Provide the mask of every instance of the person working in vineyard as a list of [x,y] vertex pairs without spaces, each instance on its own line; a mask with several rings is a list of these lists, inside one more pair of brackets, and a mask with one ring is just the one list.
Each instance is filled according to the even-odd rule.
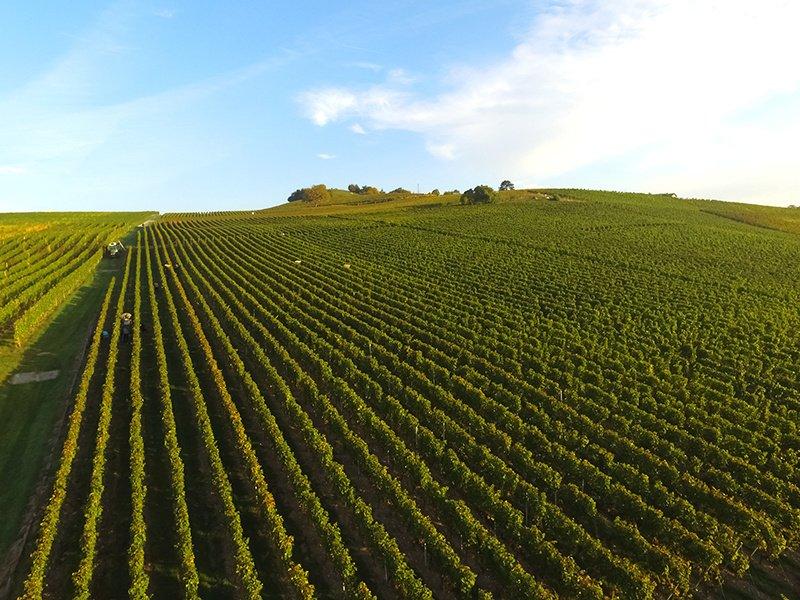
[[121,340],[124,344],[130,339],[132,328],[132,315],[126,312],[122,314],[122,330]]

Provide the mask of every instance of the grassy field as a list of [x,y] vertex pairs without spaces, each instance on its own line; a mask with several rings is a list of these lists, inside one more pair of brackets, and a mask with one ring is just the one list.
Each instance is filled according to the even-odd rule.
[[[650,195],[564,189],[506,192],[492,205],[461,206],[458,195],[384,194],[370,198],[338,191],[321,206],[297,202],[262,211],[167,215],[139,232],[126,261],[94,281],[91,302],[73,302],[66,311],[90,304],[80,336],[88,351],[54,463],[55,494],[36,508],[37,527],[27,541],[12,587],[30,597],[121,596],[252,598],[771,598],[800,596],[800,476],[800,333],[797,211]],[[58,411],[30,394],[31,412],[0,415],[29,431],[0,447],[4,481],[13,456],[52,431]],[[79,336],[59,316],[26,356],[38,369],[49,365],[45,346]],[[118,322],[122,311],[134,313],[133,343],[121,343]],[[32,486],[42,462],[21,465]],[[91,329],[103,303],[103,320]]]

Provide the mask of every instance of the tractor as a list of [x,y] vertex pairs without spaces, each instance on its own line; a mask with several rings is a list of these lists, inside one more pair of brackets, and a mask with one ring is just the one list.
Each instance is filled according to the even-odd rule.
[[110,258],[118,258],[123,255],[126,250],[121,241],[115,241],[110,243],[104,247],[104,256]]

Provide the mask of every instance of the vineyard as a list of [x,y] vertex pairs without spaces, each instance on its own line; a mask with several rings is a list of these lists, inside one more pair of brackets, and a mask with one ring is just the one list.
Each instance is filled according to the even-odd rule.
[[[297,207],[243,213],[171,214],[141,229],[103,293],[35,528],[13,578],[13,595],[25,598],[579,598],[800,597],[800,289],[800,239],[779,212],[739,209],[663,196],[560,190],[554,195],[469,207],[443,196],[433,204]],[[7,270],[1,305],[8,332],[50,314],[38,308],[50,294],[65,295],[99,262],[96,239],[122,223],[76,229],[65,226],[57,239],[52,227],[0,240],[0,261]],[[120,321],[125,311],[133,314],[133,339],[122,343]]]
[[[102,260],[103,248],[113,240],[121,239],[148,217],[146,213],[16,213],[0,215],[0,483],[0,598],[4,585],[4,556],[19,534],[21,521],[29,520],[37,484],[48,461],[54,426],[62,417],[72,381],[81,369],[82,349],[92,322],[96,319],[103,287],[120,261]],[[46,374],[46,379],[34,379],[22,385],[12,385],[16,379]]]
[[0,216],[0,337],[11,340],[18,347],[24,345],[49,317],[80,287],[92,277],[102,257],[102,247],[124,234],[147,217],[138,214],[80,213],[55,214],[33,219],[21,214]]

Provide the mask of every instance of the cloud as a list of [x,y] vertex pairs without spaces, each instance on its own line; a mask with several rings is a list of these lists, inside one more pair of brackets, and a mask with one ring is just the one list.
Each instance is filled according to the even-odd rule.
[[345,89],[332,87],[308,91],[301,94],[298,98],[307,117],[320,127],[361,113],[374,121],[382,111],[394,111],[396,106],[401,102],[402,93],[385,87],[377,86],[362,93],[356,93]]
[[439,144],[428,142],[425,147],[429,153],[435,157],[447,160],[453,160],[456,158],[455,153],[455,145],[447,143]]
[[27,169],[21,166],[17,165],[0,165],[0,175],[19,175],[27,173]]
[[[73,47],[41,73],[34,74],[28,82],[0,97],[0,121],[4,122],[0,142],[0,165],[22,163],[36,167],[37,172],[67,174],[107,144],[126,144],[125,140],[157,130],[183,111],[214,94],[252,79],[291,57],[283,55],[182,85],[138,96],[103,102],[109,88],[114,88],[110,81],[122,63],[113,49],[121,46],[140,15],[131,10],[130,3],[120,2],[102,12],[84,34],[77,37]],[[129,154],[134,150],[130,148],[123,151]]]
[[360,135],[366,135],[366,130],[358,123],[354,123],[350,126],[350,130],[354,133]]
[[740,121],[733,126],[718,130],[712,135],[700,136],[689,145],[677,140],[645,153],[638,163],[643,174],[641,184],[654,189],[668,189],[683,195],[741,200],[759,203],[797,204],[800,199],[799,177],[800,167],[795,146],[800,136],[800,100],[786,114],[781,114],[774,124],[763,123],[763,118]]
[[371,62],[363,61],[358,61],[354,62],[348,63],[349,66],[374,72],[378,72],[382,70],[383,66],[379,64]]
[[214,94],[255,77],[272,64],[267,61],[195,82],[143,96],[105,105],[58,108],[38,103],[33,99],[28,103],[20,103],[16,99],[4,103],[0,100],[0,116],[6,124],[0,149],[0,161],[51,162],[58,161],[63,165],[79,162],[117,135],[137,130],[136,123],[148,124],[178,112]]
[[[412,99],[403,88],[417,81],[404,70],[396,67],[387,73],[384,84],[376,85],[361,91],[333,86],[317,88],[300,93],[296,98],[306,116],[317,125],[321,126],[358,115],[363,115],[374,122],[382,112],[392,112]],[[355,123],[350,126],[351,131],[361,134],[366,133],[362,125]]]
[[98,14],[86,31],[76,36],[67,36],[75,40],[68,51],[61,55],[43,72],[36,74],[23,86],[14,90],[5,98],[0,98],[0,111],[7,110],[9,105],[24,106],[31,104],[67,108],[89,102],[102,84],[101,72],[110,75],[130,50],[130,28],[136,17],[128,2],[121,1],[113,4]]
[[316,155],[319,159],[326,160],[330,160],[336,158],[336,156],[332,154],[324,153],[319,153]]
[[[163,192],[165,185],[218,162],[232,144],[229,138],[217,130],[215,121],[197,117],[204,114],[205,104],[216,95],[253,80],[294,58],[289,50],[255,63],[171,87],[122,96],[125,86],[117,83],[130,75],[131,61],[108,49],[125,45],[142,34],[132,30],[152,25],[151,12],[132,10],[133,2],[120,2],[99,15],[75,40],[71,48],[40,72],[33,71],[28,81],[13,89],[0,92],[0,167],[0,210],[16,210],[20,205],[47,206],[56,200],[65,205],[78,202],[84,207],[125,207],[124,201],[142,202],[138,197],[153,197]],[[31,176],[17,176],[22,165]]]
[[161,18],[166,19],[172,19],[176,14],[176,10],[168,8],[162,8],[160,9],[156,9],[153,14]]
[[416,78],[407,73],[407,71],[401,68],[394,68],[389,71],[387,75],[387,82],[391,84],[400,85],[409,85],[416,82]]
[[[634,0],[562,0],[541,11],[526,33],[508,55],[478,69],[464,64],[450,67],[439,82],[442,92],[427,95],[400,76],[365,88],[342,86],[311,90],[300,96],[306,115],[319,126],[355,119],[373,129],[395,129],[419,133],[431,155],[494,175],[497,168],[528,184],[565,181],[609,161],[624,160],[632,176],[618,185],[670,182],[670,172],[688,189],[696,186],[750,196],[743,184],[730,188],[727,176],[759,182],[779,168],[782,182],[800,170],[800,154],[785,144],[784,123],[769,119],[770,103],[781,97],[800,98],[800,74],[793,57],[800,55],[800,37],[793,31],[800,20],[800,4],[783,0],[746,1]],[[763,149],[777,143],[776,162],[764,164]],[[800,196],[800,183],[795,179],[793,198],[775,197],[786,203]],[[693,147],[721,153],[716,157],[691,151]]]
[[299,98],[300,102],[304,105],[306,114],[316,125],[323,126],[335,120],[356,106],[357,99],[356,95],[347,91],[334,88],[328,88],[302,93]]

